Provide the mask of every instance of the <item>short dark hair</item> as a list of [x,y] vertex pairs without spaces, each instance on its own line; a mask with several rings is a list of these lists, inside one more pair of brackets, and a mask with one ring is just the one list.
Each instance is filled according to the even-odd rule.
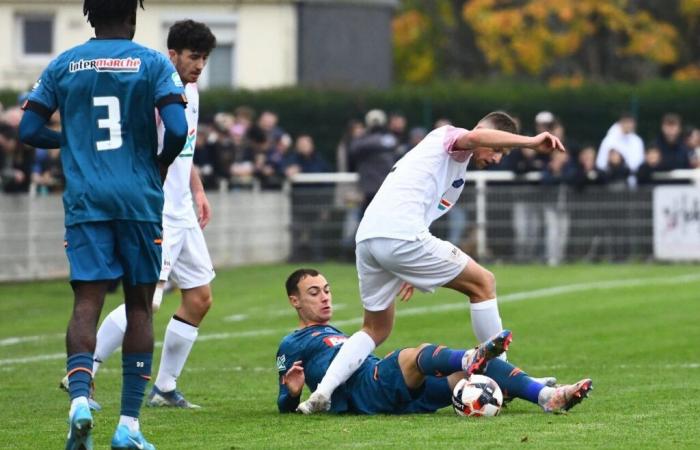
[[143,0],[84,0],[83,9],[83,13],[93,28],[101,24],[122,22],[135,13],[138,6],[144,9],[143,4]]
[[485,122],[489,122],[495,129],[512,133],[517,133],[518,129],[516,121],[508,114],[502,111],[493,111],[488,114],[481,119],[479,123]]
[[299,290],[298,285],[301,280],[309,276],[314,277],[320,275],[320,274],[316,269],[302,268],[294,271],[287,279],[285,284],[287,295],[294,295],[299,294]]
[[174,50],[179,53],[186,49],[207,55],[216,47],[216,39],[210,29],[206,24],[189,20],[184,20],[177,22],[170,27],[167,42],[168,49]]

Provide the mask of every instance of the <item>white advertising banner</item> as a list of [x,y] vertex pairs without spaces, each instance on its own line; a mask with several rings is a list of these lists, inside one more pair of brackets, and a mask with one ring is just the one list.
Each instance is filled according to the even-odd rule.
[[654,257],[661,260],[678,261],[700,260],[700,186],[659,186],[654,189],[653,199],[654,247]]

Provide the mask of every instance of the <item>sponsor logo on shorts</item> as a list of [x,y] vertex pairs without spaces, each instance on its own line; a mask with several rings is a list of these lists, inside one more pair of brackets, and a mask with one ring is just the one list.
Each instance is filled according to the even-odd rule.
[[93,70],[97,72],[139,72],[141,65],[141,59],[128,57],[129,58],[103,58],[88,60],[81,59],[78,61],[71,61],[69,64],[69,71],[72,73],[87,70]]

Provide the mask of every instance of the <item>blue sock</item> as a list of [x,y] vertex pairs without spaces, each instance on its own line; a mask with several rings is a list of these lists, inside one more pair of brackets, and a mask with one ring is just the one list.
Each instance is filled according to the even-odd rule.
[[417,359],[417,364],[419,369],[424,375],[431,376],[445,376],[462,370],[462,359],[466,350],[455,350],[442,346],[428,345],[419,352]]
[[68,356],[66,365],[69,382],[69,394],[71,400],[81,396],[88,397],[90,390],[90,386],[92,379],[93,353],[83,352],[85,353],[78,353]]
[[484,372],[485,375],[493,379],[500,387],[505,397],[511,397],[520,398],[538,404],[538,397],[540,392],[545,386],[535,381],[520,369],[507,362],[497,359],[489,361]]
[[152,353],[130,353],[132,354],[122,354],[123,374],[122,399],[120,415],[138,418],[146,386],[150,379],[152,359]]

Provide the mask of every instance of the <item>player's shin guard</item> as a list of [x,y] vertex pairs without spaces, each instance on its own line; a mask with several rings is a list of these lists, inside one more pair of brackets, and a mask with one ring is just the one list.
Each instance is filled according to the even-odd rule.
[[493,336],[503,331],[502,323],[498,307],[497,298],[476,303],[470,303],[471,319],[473,330],[476,337],[479,342],[484,342]]
[[146,385],[150,379],[152,359],[152,353],[132,353],[122,355],[123,369],[123,380],[121,406],[121,415],[138,418],[145,391]]
[[174,315],[167,326],[165,336],[158,374],[155,381],[155,385],[163,392],[169,392],[176,389],[176,381],[182,371],[196,339],[198,335],[198,328],[175,315]]
[[540,392],[545,386],[535,381],[520,369],[507,362],[497,359],[489,361],[484,372],[485,375],[493,379],[499,386],[503,392],[504,396],[513,398],[520,398],[538,405],[538,397]]
[[88,398],[90,391],[90,384],[92,380],[93,353],[85,352],[83,353],[78,353],[68,356],[67,361],[67,371],[69,383],[69,392],[71,400],[81,397]]
[[437,346],[432,344],[424,347],[418,354],[416,361],[419,371],[426,376],[445,376],[462,370],[462,360],[466,350],[453,350],[443,346]]
[[96,374],[100,364],[105,361],[121,346],[124,336],[127,324],[126,316],[125,305],[121,304],[107,315],[101,324],[98,330],[94,355],[93,374]]

